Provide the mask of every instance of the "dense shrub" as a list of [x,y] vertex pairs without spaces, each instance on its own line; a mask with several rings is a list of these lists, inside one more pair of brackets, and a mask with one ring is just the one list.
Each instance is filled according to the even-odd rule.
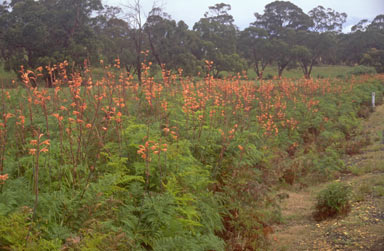
[[351,75],[359,75],[370,74],[374,74],[376,73],[375,69],[374,69],[371,67],[366,66],[362,65],[361,65],[354,67],[354,68],[346,74]]
[[350,209],[350,204],[351,190],[350,186],[339,182],[335,182],[327,186],[324,190],[320,191],[317,197],[316,211],[314,214],[314,218],[317,220],[322,220],[334,216],[348,213]]
[[[273,224],[281,219],[279,209],[272,190],[283,179],[292,184],[303,175],[314,174],[320,181],[335,176],[343,166],[340,156],[345,150],[345,140],[358,134],[360,121],[356,114],[362,105],[367,104],[371,92],[383,93],[382,76],[360,76],[347,81],[323,79],[312,80],[302,79],[295,81],[287,79],[266,81],[249,81],[237,76],[226,79],[215,79],[208,75],[205,79],[192,80],[181,75],[170,75],[164,72],[163,80],[154,81],[146,65],[143,70],[143,83],[137,83],[118,68],[106,68],[100,79],[93,79],[89,69],[82,73],[74,72],[68,77],[64,66],[59,65],[53,70],[60,73],[54,88],[33,88],[26,73],[22,88],[4,89],[0,92],[0,201],[1,232],[6,234],[12,224],[21,226],[16,235],[7,235],[5,249],[13,248],[25,235],[25,229],[33,224],[35,231],[29,245],[61,246],[75,249],[94,250],[98,249],[133,250],[221,250],[226,249],[249,250],[262,248]],[[35,214],[22,219],[13,216],[23,207],[32,208]]]

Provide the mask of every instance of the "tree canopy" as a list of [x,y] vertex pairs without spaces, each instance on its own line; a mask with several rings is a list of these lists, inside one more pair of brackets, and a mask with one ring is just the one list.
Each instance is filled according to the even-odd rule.
[[209,7],[206,13],[190,28],[182,21],[176,21],[160,7],[155,5],[149,13],[145,13],[139,0],[135,0],[129,5],[120,7],[103,5],[101,0],[13,0],[0,3],[0,59],[4,68],[17,72],[20,66],[35,68],[41,66],[53,65],[66,60],[75,67],[82,67],[84,61],[96,63],[101,60],[107,64],[114,64],[116,58],[129,75],[136,75],[140,82],[142,64],[145,60],[154,62],[158,69],[176,71],[180,68],[184,68],[184,74],[195,75],[204,71],[208,62],[213,75],[217,77],[224,71],[236,73],[252,67],[261,79],[266,65],[275,65],[280,78],[287,67],[300,67],[305,77],[310,78],[313,65],[323,63],[356,64],[365,64],[375,66],[377,71],[383,71],[382,55],[384,48],[384,14],[379,15],[371,21],[364,19],[353,26],[350,33],[341,33],[348,14],[339,12],[319,5],[306,13],[299,7],[288,1],[275,1],[266,5],[263,13],[255,13],[255,20],[249,26],[242,30],[237,27],[231,14],[231,4],[219,3]]

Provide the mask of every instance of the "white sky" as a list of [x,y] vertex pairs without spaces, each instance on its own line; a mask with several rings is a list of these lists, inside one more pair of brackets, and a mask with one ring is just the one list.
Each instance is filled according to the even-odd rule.
[[[177,21],[182,20],[188,24],[190,28],[201,18],[208,9],[208,7],[223,2],[231,5],[232,9],[230,13],[234,17],[236,25],[241,29],[248,27],[250,23],[254,21],[254,13],[257,12],[262,14],[265,6],[269,3],[273,2],[273,0],[156,0],[157,4],[161,6],[173,19]],[[344,25],[344,30],[348,32],[350,27],[362,19],[367,19],[371,20],[376,16],[380,14],[384,14],[384,0],[291,0],[291,2],[301,8],[306,13],[319,5],[321,5],[326,8],[331,8],[339,12],[343,12],[347,13],[348,17],[347,21]],[[122,7],[133,1],[127,0],[102,0],[103,4]],[[150,10],[153,5],[154,0],[140,0],[146,12]]]

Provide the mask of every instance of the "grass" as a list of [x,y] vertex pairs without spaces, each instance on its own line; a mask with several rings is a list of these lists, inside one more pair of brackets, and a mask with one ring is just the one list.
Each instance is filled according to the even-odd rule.
[[[360,66],[327,65],[323,65],[321,66],[314,66],[311,74],[313,78],[343,78],[347,77]],[[296,69],[285,70],[283,73],[283,77],[286,78],[298,79],[303,77],[303,74],[300,68],[294,68]],[[277,75],[277,70],[275,66],[268,66],[263,74],[265,78],[272,78]],[[250,69],[248,72],[248,77],[251,79],[255,79],[257,76],[254,70]],[[370,69],[375,70],[371,66]]]
[[[345,78],[349,76],[361,66],[354,66],[332,65],[323,65],[321,66],[313,66],[312,77],[315,78]],[[13,80],[17,79],[17,75],[11,71],[9,72],[4,70],[3,63],[0,62],[0,83],[4,83],[6,85],[10,84]],[[283,71],[283,78],[299,79],[303,77],[303,74],[300,68],[293,69]],[[271,79],[277,75],[277,71],[275,66],[267,66],[264,73],[264,78]],[[92,72],[93,78],[97,80],[101,80],[104,74],[104,69],[101,67],[93,67]],[[249,69],[247,73],[249,79],[256,79],[257,75],[253,69]],[[154,74],[155,79],[161,79],[161,75],[160,71]],[[222,72],[221,75],[225,77],[230,74],[227,72]],[[374,71],[374,67],[365,67],[368,68]]]
[[0,84],[3,84],[8,85],[14,80],[18,77],[16,75],[13,71],[9,71],[9,72],[4,70],[4,66],[2,62],[0,62]]

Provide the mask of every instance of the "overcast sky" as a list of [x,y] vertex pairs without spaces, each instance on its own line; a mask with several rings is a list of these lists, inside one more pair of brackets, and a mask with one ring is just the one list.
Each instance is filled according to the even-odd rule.
[[[254,21],[254,13],[257,12],[262,14],[265,6],[265,5],[274,1],[270,0],[157,0],[156,2],[174,19],[177,21],[182,20],[188,24],[192,28],[194,23],[200,19],[208,9],[208,7],[223,2],[231,5],[232,9],[230,13],[234,17],[236,25],[241,29],[248,27],[250,23]],[[384,14],[384,0],[292,0],[290,1],[302,9],[306,13],[315,7],[321,5],[326,8],[331,8],[339,12],[343,12],[347,13],[348,17],[347,21],[344,25],[344,31],[349,31],[350,27],[362,19],[369,19],[370,21],[376,16],[380,14]],[[133,1],[125,0],[102,0],[103,4],[122,7]],[[153,5],[153,0],[140,0],[146,13],[149,11]]]

